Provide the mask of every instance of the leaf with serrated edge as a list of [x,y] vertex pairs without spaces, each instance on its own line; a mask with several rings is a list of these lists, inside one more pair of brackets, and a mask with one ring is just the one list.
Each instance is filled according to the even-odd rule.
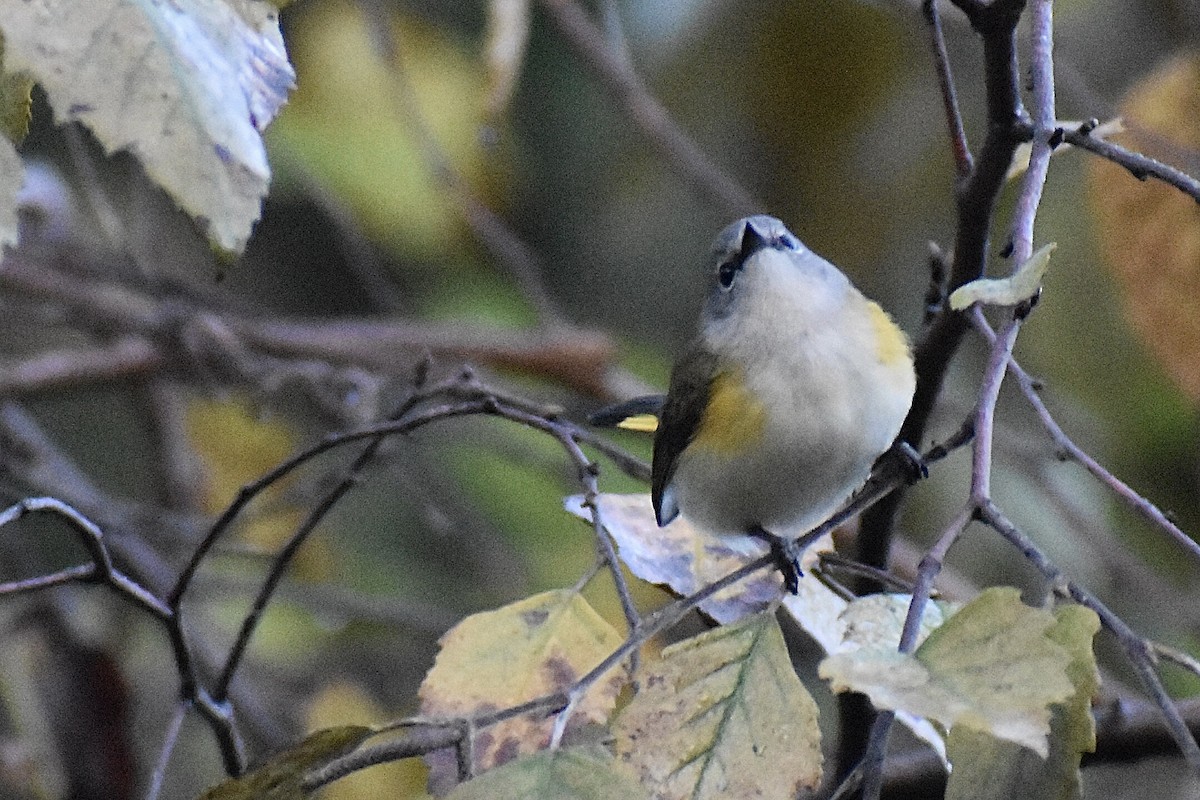
[[[840,616],[844,627],[844,639],[832,652],[850,652],[861,649],[877,649],[894,650],[898,648],[904,622],[911,600],[911,595],[890,593],[870,595],[854,600]],[[918,635],[918,646],[937,628],[941,626],[957,607],[946,603],[932,602],[926,605]]]
[[1090,610],[1078,605],[1064,605],[1055,610],[1056,622],[1046,635],[1065,647],[1072,655],[1067,672],[1076,690],[1066,702],[1054,706],[1049,739],[1049,756],[1044,759],[1016,744],[961,726],[952,730],[948,738],[949,757],[953,766],[946,792],[946,800],[1004,800],[1018,796],[1042,798],[1046,800],[1076,800],[1081,796],[1080,761],[1083,752],[1092,752],[1095,747],[1095,726],[1091,711],[1091,699],[1100,685],[1091,641],[1100,627],[1098,617]]
[[303,780],[308,773],[353,750],[375,731],[365,726],[343,726],[314,732],[299,744],[276,755],[263,765],[237,778],[227,780],[203,793],[199,800],[305,800],[309,795],[303,788]]
[[618,758],[632,767],[655,798],[793,798],[803,788],[814,788],[820,781],[822,759],[816,705],[795,674],[774,614],[765,612],[732,625],[724,626],[666,648],[659,659],[644,665],[639,676],[640,691],[613,723]]
[[28,72],[45,90],[58,122],[80,122],[89,127],[108,152],[128,150],[222,250],[236,252],[245,247],[271,177],[260,133],[281,107],[294,80],[273,6],[256,0],[175,0],[169,3],[149,3],[136,0],[42,0],[36,3],[8,3],[0,20],[6,42],[5,69]]
[[518,759],[457,786],[445,800],[495,800],[507,798],[536,798],[540,800],[631,800],[644,795],[634,781],[620,769],[603,749],[598,747],[581,747],[542,752]]
[[964,725],[1025,746],[1044,757],[1047,753],[1051,704],[1062,702],[1075,691],[1067,672],[1072,655],[1047,633],[1056,620],[1051,612],[1022,605],[1017,589],[1001,587],[984,591],[930,635],[914,654],[903,654],[887,648],[867,648],[826,658],[818,668],[822,677],[830,680],[835,691],[851,690],[866,693],[877,708],[902,710],[937,721],[948,729]]
[[[442,718],[460,717],[484,710],[509,707],[551,693],[565,690],[622,644],[622,638],[577,592],[561,590],[539,594],[493,611],[483,612],[467,617],[442,637],[440,654],[419,689],[422,714]],[[475,738],[475,772],[482,772],[521,755],[546,747],[555,720],[539,718],[514,718],[484,730]],[[606,722],[625,678],[619,666],[595,683],[573,710],[572,726]],[[449,788],[458,779],[452,753],[441,753],[427,758],[431,766],[430,787],[436,792]]]
[[[734,550],[720,537],[699,531],[680,516],[664,528],[657,527],[648,493],[627,495],[601,494],[597,499],[605,526],[618,544],[620,558],[638,578],[666,585],[680,595],[689,594],[742,566],[751,556]],[[833,550],[831,537],[823,537],[807,549],[800,562],[804,571],[796,595],[783,594],[782,606],[828,654],[847,648],[847,601],[810,574],[822,552]],[[765,570],[717,594],[699,606],[704,613],[725,625],[766,608],[781,594],[781,582],[777,572]],[[929,722],[901,711],[896,718],[945,760],[944,738]],[[590,511],[583,506],[583,496],[566,497],[565,508],[571,513],[590,522]],[[897,623],[894,642],[899,641],[899,627]]]

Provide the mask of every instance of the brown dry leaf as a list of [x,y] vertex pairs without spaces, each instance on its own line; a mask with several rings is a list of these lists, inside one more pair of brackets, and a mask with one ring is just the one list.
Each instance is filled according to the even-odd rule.
[[820,782],[822,762],[817,706],[794,672],[779,626],[772,612],[765,612],[732,625],[723,626],[665,649],[660,659],[645,665],[640,676],[641,690],[614,722],[617,757],[632,767],[657,799],[748,798],[794,798],[800,790],[814,787]]
[[[507,707],[566,689],[621,645],[622,637],[577,593],[566,589],[539,594],[496,610],[468,616],[442,637],[440,653],[420,688],[421,712],[431,717],[454,718]],[[477,736],[474,747],[475,772],[480,772],[548,746],[554,718],[519,717],[488,728]],[[575,709],[569,729],[587,724],[606,722],[625,677],[619,666],[597,682]],[[442,794],[458,779],[453,753],[443,752],[429,757],[431,791]]]
[[[1200,401],[1200,204],[1160,181],[1136,182],[1123,168],[1100,158],[1089,159],[1089,192],[1095,212],[1098,235],[1105,258],[1121,286],[1132,325],[1178,387],[1194,401]],[[1177,57],[1129,90],[1120,109],[1129,130],[1113,140],[1196,174],[1200,147],[1200,54],[1189,53]]]

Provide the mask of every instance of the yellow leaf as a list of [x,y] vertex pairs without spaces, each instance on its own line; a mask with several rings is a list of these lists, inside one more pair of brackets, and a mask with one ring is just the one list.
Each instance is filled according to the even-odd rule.
[[[442,637],[440,653],[419,690],[422,713],[431,717],[452,718],[511,706],[568,688],[619,646],[623,638],[574,591],[560,590],[539,594],[496,610],[470,615]],[[520,755],[534,752],[548,745],[554,719],[516,718],[491,727],[475,740],[476,771],[484,771]],[[595,683],[575,709],[571,727],[606,722],[625,677],[618,666]],[[457,776],[452,753],[440,753],[429,757],[431,788],[436,794],[452,785]]]
[[948,729],[960,724],[1027,747],[1044,758],[1047,754],[1052,704],[1063,702],[1076,691],[1068,672],[1073,654],[1055,641],[1050,631],[1057,621],[1051,612],[1022,605],[1017,589],[1002,587],[986,590],[930,634],[913,655],[898,653],[893,646],[865,647],[826,658],[818,668],[822,677],[830,680],[835,691],[853,690],[867,694],[877,708],[901,710],[939,722]]
[[[1104,260],[1118,280],[1132,326],[1174,382],[1192,401],[1200,401],[1200,204],[1170,186],[1154,180],[1138,183],[1125,169],[1100,158],[1089,159],[1088,188]],[[1129,90],[1120,109],[1128,131],[1114,140],[1180,167],[1188,166],[1188,154],[1200,150],[1200,55],[1194,52],[1178,56]]]
[[428,149],[419,132],[427,133],[453,170],[479,189],[496,154],[485,152],[479,132],[485,120],[482,103],[486,75],[471,53],[440,31],[397,14],[389,17],[381,33],[396,37],[398,64],[386,64],[380,57],[360,6],[347,0],[332,0],[311,6],[295,18],[290,41],[299,77],[297,90],[268,137],[274,158],[282,156],[284,173],[287,158],[303,160],[304,169],[350,208],[373,238],[409,256],[444,261],[471,240],[444,178],[431,165]]
[[794,672],[778,623],[769,611],[684,641],[665,649],[660,659],[644,665],[639,676],[640,691],[613,723],[617,756],[636,771],[645,787],[658,799],[749,798],[794,798],[801,790],[814,788],[821,780],[822,764],[817,706]]

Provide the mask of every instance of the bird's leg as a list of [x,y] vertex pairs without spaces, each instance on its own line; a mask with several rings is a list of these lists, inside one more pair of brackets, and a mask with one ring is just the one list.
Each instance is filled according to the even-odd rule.
[[782,574],[786,590],[793,595],[798,594],[798,586],[802,573],[800,566],[800,558],[802,554],[796,539],[782,537],[768,531],[760,526],[754,526],[747,532],[753,536],[766,541],[769,546],[778,568]]
[[888,450],[878,460],[890,459],[907,478],[910,484],[928,477],[928,468],[921,454],[909,443],[902,439],[897,439]]

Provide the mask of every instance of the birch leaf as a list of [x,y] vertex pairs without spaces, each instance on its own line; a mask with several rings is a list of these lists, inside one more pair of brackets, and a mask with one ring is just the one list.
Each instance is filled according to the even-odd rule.
[[[419,690],[422,714],[437,717],[458,717],[484,710],[511,706],[568,688],[620,645],[622,638],[578,593],[563,590],[543,593],[493,611],[468,616],[441,638],[441,651]],[[491,727],[477,737],[474,749],[477,773],[548,746],[555,719],[519,717]],[[575,709],[571,724],[606,723],[624,680],[618,667],[594,684]],[[436,793],[451,787],[458,776],[452,753],[430,755],[431,787]]]
[[816,704],[795,675],[775,615],[766,611],[733,625],[723,626],[665,649],[660,659],[645,665],[640,676],[641,691],[613,722],[617,756],[639,775],[644,786],[659,800],[719,798],[794,798],[803,789],[812,789],[820,782],[822,762]]
[[80,122],[90,129],[108,152],[128,150],[220,248],[236,253],[245,247],[268,187],[270,173],[261,133],[284,102],[294,77],[284,49],[275,7],[258,0],[176,0],[166,3],[137,0],[44,0],[37,2],[3,2],[0,23],[5,39],[5,69],[28,74],[45,89],[58,123]]
[[1049,755],[1044,759],[1015,743],[998,739],[986,733],[959,726],[952,730],[947,742],[950,760],[953,766],[946,792],[946,800],[1002,800],[1017,796],[1044,798],[1048,800],[1078,800],[1082,794],[1080,767],[1082,753],[1095,750],[1095,726],[1091,711],[1091,699],[1100,685],[1092,644],[1093,637],[1100,628],[1098,617],[1090,610],[1078,605],[1065,605],[1055,610],[1056,623],[1046,634],[1070,652],[1071,660],[1067,672],[1076,690],[1066,702],[1054,706],[1049,739]]
[[821,676],[830,680],[835,691],[851,690],[866,693],[877,708],[900,710],[931,719],[950,729],[962,725],[1029,748],[1042,757],[1047,757],[1052,704],[1063,702],[1076,691],[1068,673],[1072,655],[1048,633],[1057,620],[1051,612],[1022,605],[1017,589],[1002,587],[983,592],[932,633],[913,654],[900,653],[891,647],[864,648],[826,658],[819,667]]

